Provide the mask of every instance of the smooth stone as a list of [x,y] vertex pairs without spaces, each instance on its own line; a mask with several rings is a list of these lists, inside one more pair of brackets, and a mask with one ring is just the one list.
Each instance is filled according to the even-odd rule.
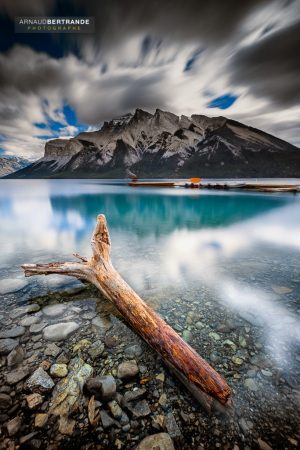
[[258,390],[258,387],[255,381],[251,378],[247,378],[244,383],[247,388],[252,391],[255,392]]
[[136,450],[175,450],[172,439],[171,438],[168,433],[159,433],[152,435],[145,438],[140,442],[136,448]]
[[0,410],[5,410],[9,409],[12,405],[12,401],[11,397],[8,394],[4,393],[0,393]]
[[39,406],[43,403],[44,398],[38,393],[34,393],[27,396],[26,397],[27,404],[29,408],[29,409],[33,409]]
[[0,280],[0,294],[3,295],[11,293],[16,292],[24,288],[28,284],[27,280],[23,279],[19,279],[7,278],[8,279],[4,279]]
[[122,363],[118,366],[117,373],[118,378],[122,379],[129,379],[134,377],[139,373],[139,369],[135,360],[130,360],[132,361],[126,361]]
[[245,361],[241,358],[237,356],[234,356],[231,358],[234,363],[234,364],[238,365],[242,365],[244,362]]
[[100,376],[93,378],[91,378],[86,382],[85,387],[89,393],[93,395],[98,399],[104,402],[110,401],[115,397],[116,393],[116,381],[112,375],[103,375],[105,376]]
[[34,324],[35,324],[40,320],[39,317],[33,315],[31,316],[27,316],[20,320],[20,325],[25,327],[29,327]]
[[21,418],[18,416],[9,421],[6,425],[7,431],[9,436],[13,436],[18,433],[21,427]]
[[60,354],[62,350],[54,343],[50,343],[52,344],[48,344],[44,352],[46,356],[51,356],[56,357]]
[[25,327],[21,326],[17,326],[11,329],[7,330],[6,330],[0,333],[0,339],[13,338],[19,337],[23,335],[25,332]]
[[290,293],[294,290],[293,289],[283,286],[272,286],[272,290],[277,294],[281,295]]
[[55,377],[64,378],[68,373],[68,369],[66,364],[53,364],[50,369],[50,375]]
[[64,340],[68,338],[74,333],[76,332],[79,327],[79,325],[75,322],[63,322],[56,324],[47,326],[43,331],[43,335],[44,339],[51,341],[59,341]]
[[111,321],[110,317],[104,317],[96,316],[92,321],[92,329],[97,333],[101,335],[104,335],[112,326],[113,325]]
[[31,325],[29,329],[30,333],[34,334],[38,334],[49,324],[46,322],[39,322],[41,323],[36,323]]
[[141,356],[143,352],[142,348],[139,344],[136,344],[129,346],[125,348],[124,353],[127,357],[132,358]]
[[12,311],[11,311],[9,315],[11,319],[15,319],[24,315],[27,314],[39,311],[40,310],[40,306],[37,304],[31,304],[22,307],[16,308]]
[[47,392],[52,390],[54,386],[54,383],[52,379],[43,368],[39,367],[39,368],[35,370],[35,371],[26,382],[26,388],[34,392]]
[[7,364],[8,368],[10,368],[18,365],[22,363],[25,355],[25,353],[22,347],[20,346],[18,346],[15,348],[8,354],[7,359]]
[[187,342],[190,342],[192,339],[192,334],[190,330],[187,330],[185,329],[182,334],[183,339]]
[[235,343],[232,341],[228,339],[226,339],[226,340],[222,342],[223,346],[230,346],[228,347],[232,348],[233,351],[236,351],[237,347]]
[[10,338],[5,338],[7,339],[0,339],[0,355],[5,355],[9,354],[12,350],[18,346],[18,341]]
[[210,332],[209,334],[209,338],[210,336],[213,340],[217,341],[221,339],[221,337],[218,333],[212,332]]
[[272,377],[272,372],[268,370],[262,369],[261,368],[261,373],[266,377]]
[[22,380],[29,375],[29,370],[26,366],[25,368],[21,368],[10,372],[6,375],[6,380],[7,384],[12,385],[17,383]]
[[42,309],[42,313],[47,317],[51,318],[55,318],[64,314],[64,313],[67,309],[67,305],[66,304],[58,303],[60,304],[51,305],[47,306]]
[[40,413],[35,416],[35,422],[34,424],[36,428],[43,428],[46,424],[48,420],[49,416],[48,414],[44,413]]
[[132,391],[126,391],[123,397],[122,402],[122,406],[126,406],[129,402],[134,401],[138,399],[143,397],[146,393],[147,392],[146,389],[140,388],[138,388]]
[[148,402],[146,400],[142,400],[138,402],[133,406],[130,404],[127,405],[127,407],[132,413],[135,417],[145,417],[152,413],[151,412]]
[[197,323],[196,321],[195,327],[199,330],[203,329],[205,326],[206,325],[201,322],[199,320]]

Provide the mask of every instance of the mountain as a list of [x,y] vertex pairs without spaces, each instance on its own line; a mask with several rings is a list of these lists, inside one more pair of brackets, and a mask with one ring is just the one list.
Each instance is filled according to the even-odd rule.
[[187,177],[193,176],[216,177],[300,177],[300,149],[284,141],[262,131],[223,117],[207,117],[202,115],[180,116],[157,109],[154,114],[138,109],[132,114],[128,114],[120,118],[105,122],[99,131],[81,133],[70,140],[56,139],[46,142],[44,158],[10,176],[20,178],[89,178],[119,178],[135,176],[140,178]]
[[0,157],[0,178],[6,176],[23,168],[24,168],[30,164],[30,162],[24,159],[17,157]]

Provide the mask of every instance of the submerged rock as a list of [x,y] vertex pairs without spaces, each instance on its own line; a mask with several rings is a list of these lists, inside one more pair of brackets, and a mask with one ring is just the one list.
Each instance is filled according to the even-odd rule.
[[40,306],[37,304],[31,304],[21,307],[17,308],[12,311],[11,311],[9,315],[11,319],[15,319],[24,315],[30,313],[36,312],[40,310]]
[[27,368],[22,368],[15,370],[8,373],[6,377],[6,380],[7,384],[12,385],[17,383],[25,378],[29,375],[29,369]]
[[17,326],[11,329],[7,330],[6,330],[0,333],[0,339],[13,338],[19,337],[23,335],[25,332],[25,328],[22,326]]
[[7,364],[8,368],[10,368],[18,365],[22,363],[24,358],[25,353],[22,347],[20,346],[18,346],[12,350],[7,357]]
[[27,286],[28,283],[26,279],[20,279],[6,278],[8,279],[4,279],[0,280],[0,294],[3,295],[21,290],[22,289]]
[[53,341],[59,341],[64,340],[68,338],[75,332],[76,332],[79,327],[79,325],[75,322],[63,322],[56,324],[47,326],[43,331],[43,335],[46,340]]
[[112,327],[112,323],[110,318],[109,316],[105,317],[96,316],[92,321],[92,329],[97,333],[101,335],[103,335]]
[[66,304],[58,303],[60,304],[51,305],[47,306],[42,309],[42,313],[47,317],[52,318],[60,317],[67,309],[67,305]]
[[10,338],[6,338],[4,339],[0,339],[0,355],[5,355],[9,354],[12,350],[18,346],[18,341]]
[[175,450],[172,439],[171,438],[167,433],[159,433],[152,435],[145,438],[140,442],[136,448],[136,450]]

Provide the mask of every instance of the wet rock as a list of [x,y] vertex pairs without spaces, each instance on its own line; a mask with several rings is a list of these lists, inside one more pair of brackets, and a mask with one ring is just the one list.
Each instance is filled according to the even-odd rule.
[[106,411],[102,410],[100,412],[100,416],[103,428],[106,429],[110,427],[114,424],[114,420],[110,417]]
[[32,432],[26,435],[21,437],[19,442],[22,447],[24,443],[25,444],[30,441],[31,441],[34,436],[36,436],[37,432]]
[[92,329],[97,333],[101,335],[105,335],[106,332],[112,327],[112,323],[110,317],[108,316],[104,317],[96,316],[92,321]]
[[87,339],[83,339],[74,345],[73,349],[73,353],[81,352],[82,351],[87,349],[91,346],[91,342]]
[[241,317],[252,325],[260,327],[264,325],[264,321],[263,318],[252,312],[244,311],[239,313],[240,317]]
[[11,329],[7,330],[6,330],[0,333],[0,339],[13,338],[19,337],[23,335],[25,332],[25,327],[21,326],[17,326]]
[[96,398],[104,402],[110,401],[115,397],[116,393],[116,381],[112,375],[106,375],[108,376],[103,376],[92,378],[88,380],[85,386],[89,393],[95,395]]
[[18,346],[18,341],[10,338],[5,338],[7,339],[0,339],[0,355],[5,355],[9,354],[12,350]]
[[59,341],[64,340],[70,337],[75,332],[76,332],[79,327],[79,325],[75,322],[63,322],[56,324],[47,326],[43,331],[43,335],[44,339],[51,341]]
[[245,361],[241,358],[237,356],[233,356],[232,359],[233,363],[237,365],[242,365],[244,362]]
[[62,378],[68,375],[68,369],[66,364],[53,364],[50,369],[50,375],[56,377]]
[[103,352],[104,350],[104,345],[101,340],[97,340],[89,347],[88,352],[89,356],[93,359],[95,359],[99,357]]
[[212,332],[210,332],[209,335],[210,338],[216,341],[220,340],[221,338],[221,337],[218,333]]
[[161,394],[160,399],[159,397],[158,403],[164,408],[167,404],[167,397],[166,393],[162,393],[164,394]]
[[39,406],[43,403],[43,396],[37,393],[34,393],[27,396],[26,397],[27,404],[29,408],[29,409],[33,409]]
[[0,393],[0,410],[6,410],[10,408],[12,404],[12,400],[10,396],[9,395],[4,393]]
[[264,441],[263,440],[259,438],[258,441],[257,439],[258,445],[260,450],[272,450],[272,447]]
[[172,439],[171,438],[167,433],[159,433],[152,435],[145,438],[140,442],[136,448],[136,450],[175,450]]
[[129,379],[134,377],[139,373],[139,369],[135,360],[130,360],[132,361],[126,361],[122,363],[118,366],[117,373],[118,378],[122,379]]
[[258,390],[258,387],[256,383],[253,378],[247,378],[244,383],[247,388],[252,391],[255,392]]
[[146,400],[142,400],[138,402],[133,406],[130,404],[127,405],[128,410],[131,411],[134,416],[139,418],[140,417],[144,417],[148,416],[151,412],[148,402]]
[[236,344],[232,341],[228,339],[227,339],[223,341],[222,344],[224,346],[230,347],[233,351],[236,351],[237,347]]
[[130,357],[128,358],[133,358],[141,356],[143,351],[141,346],[138,344],[133,344],[135,345],[131,345],[125,348],[124,352],[125,356]]
[[290,293],[294,290],[293,289],[283,286],[272,286],[272,290],[277,294],[281,295]]
[[29,327],[34,324],[38,322],[40,320],[38,316],[37,316],[31,315],[33,316],[27,316],[22,319],[21,318],[20,325],[25,327]]
[[184,330],[182,334],[183,339],[187,342],[190,342],[192,339],[192,334],[190,330]]
[[18,416],[9,421],[6,425],[7,431],[9,436],[13,436],[19,432],[21,427],[21,418]]
[[24,359],[24,355],[25,355],[23,348],[20,346],[18,346],[11,351],[7,357],[7,364],[8,368],[11,368],[16,366],[22,363]]
[[70,434],[73,430],[74,426],[73,421],[68,419],[69,416],[75,403],[79,402],[83,387],[87,380],[93,374],[93,368],[80,357],[76,357],[70,361],[68,376],[59,381],[53,392],[52,401],[52,405],[50,409],[50,413],[60,417],[59,424],[60,432],[64,434]]
[[47,322],[43,321],[43,322],[32,324],[29,329],[30,333],[33,334],[37,334],[41,333],[41,332],[48,324]]
[[0,294],[3,295],[18,291],[22,289],[27,286],[28,283],[26,279],[20,279],[6,278],[8,279],[4,279],[0,280]]
[[12,311],[11,311],[9,315],[11,319],[15,319],[24,315],[30,313],[36,312],[40,310],[40,306],[37,304],[31,304],[21,307],[17,308]]
[[10,372],[6,375],[6,380],[7,384],[12,385],[17,383],[27,377],[29,374],[30,373],[28,368],[24,367]]
[[263,376],[268,377],[272,377],[272,372],[268,370],[262,369],[261,372]]
[[165,381],[165,376],[164,372],[162,372],[155,377],[155,378],[160,381],[163,382]]
[[195,327],[199,330],[203,329],[205,326],[205,324],[203,322],[199,321],[197,323],[196,321]]
[[45,350],[45,355],[50,356],[56,357],[61,353],[61,349],[54,343],[50,343],[52,344],[48,344]]
[[175,419],[174,415],[171,412],[167,414],[165,424],[167,431],[171,438],[176,438],[181,436],[181,432],[179,428]]
[[51,305],[47,306],[42,309],[42,313],[47,317],[50,318],[54,318],[59,317],[63,315],[67,309],[67,305],[66,304],[58,303],[60,304]]
[[36,392],[48,392],[52,390],[54,386],[54,383],[52,379],[47,373],[45,370],[40,367],[39,368],[35,370],[35,371],[26,382],[26,388],[31,391]]
[[122,416],[123,412],[120,406],[119,405],[116,400],[113,400],[108,403],[108,407],[112,415],[115,419],[120,419]]
[[252,429],[253,427],[253,423],[249,420],[244,419],[246,418],[240,418],[238,422],[241,429],[244,434],[245,434],[249,433]]
[[134,401],[145,396],[146,392],[147,392],[146,389],[140,388],[138,388],[132,391],[126,391],[123,397],[122,402],[122,406],[126,406],[129,402]]

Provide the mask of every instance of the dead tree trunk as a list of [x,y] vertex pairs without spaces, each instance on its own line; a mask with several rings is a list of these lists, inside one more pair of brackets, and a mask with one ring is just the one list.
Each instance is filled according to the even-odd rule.
[[81,262],[57,262],[46,264],[25,264],[21,267],[25,270],[25,276],[57,274],[72,276],[93,283],[107,299],[111,301],[130,325],[152,348],[158,352],[166,363],[173,369],[178,377],[201,403],[210,411],[215,404],[214,399],[226,406],[231,405],[231,395],[230,388],[222,377],[203,359],[153,310],[144,302],[122,278],[112,265],[110,257],[110,239],[105,216],[100,214],[97,219],[97,223],[91,241],[93,255],[90,260],[77,256]]

